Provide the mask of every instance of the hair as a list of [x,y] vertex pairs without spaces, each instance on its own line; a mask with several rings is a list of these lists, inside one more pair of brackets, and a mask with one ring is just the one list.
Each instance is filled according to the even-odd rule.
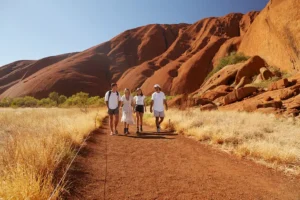
[[115,83],[111,83],[111,87],[117,86],[117,84]]
[[136,92],[137,91],[139,91],[140,89],[141,93],[140,96],[144,96],[141,88],[137,88]]
[[130,96],[131,92],[128,88],[125,88],[124,91],[124,96],[126,93],[126,91],[128,91]]

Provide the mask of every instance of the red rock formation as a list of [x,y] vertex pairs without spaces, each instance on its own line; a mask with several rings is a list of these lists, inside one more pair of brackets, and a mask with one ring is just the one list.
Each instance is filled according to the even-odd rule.
[[256,18],[246,34],[245,34],[240,46],[239,51],[243,52],[247,55],[259,55],[269,64],[285,70],[300,70],[300,32],[300,13],[299,11],[300,7],[299,0],[271,0]]

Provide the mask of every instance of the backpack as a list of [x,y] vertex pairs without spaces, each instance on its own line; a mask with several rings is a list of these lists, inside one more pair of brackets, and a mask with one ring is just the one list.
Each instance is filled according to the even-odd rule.
[[[109,100],[112,92],[110,89],[108,96],[108,102],[109,104]],[[116,91],[117,95],[118,99],[119,98],[119,94],[118,91]]]

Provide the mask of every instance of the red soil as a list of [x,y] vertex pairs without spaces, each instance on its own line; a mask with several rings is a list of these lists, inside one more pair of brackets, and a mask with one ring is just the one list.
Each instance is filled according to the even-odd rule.
[[[153,127],[144,126],[145,132],[138,137],[134,133],[127,137],[121,136],[108,136],[108,124],[106,120],[101,128],[95,132],[87,142],[87,145],[76,160],[69,177],[72,183],[67,199],[172,199],[292,199],[300,199],[300,189],[299,178],[289,177],[283,174],[254,163],[248,160],[240,159],[226,153],[211,148],[198,142],[170,132],[162,133],[158,134],[153,132]],[[119,133],[123,127],[119,125]]]

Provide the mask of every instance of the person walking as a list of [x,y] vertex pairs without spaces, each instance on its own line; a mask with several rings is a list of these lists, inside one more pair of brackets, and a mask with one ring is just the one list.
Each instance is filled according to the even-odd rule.
[[124,123],[124,135],[130,134],[129,133],[129,125],[130,125],[134,124],[133,111],[133,98],[131,95],[130,90],[126,88],[124,91],[124,95],[121,98],[122,116],[120,121]]
[[136,96],[134,98],[135,109],[137,125],[137,129],[136,133],[139,134],[141,132],[143,132],[143,116],[145,111],[146,113],[146,108],[145,99],[146,97],[144,96],[142,91],[141,88],[137,88],[136,92]]
[[161,128],[160,126],[163,121],[165,116],[164,109],[164,104],[165,106],[166,112],[168,109],[168,107],[165,94],[161,90],[161,88],[159,84],[155,84],[154,87],[155,91],[152,95],[150,107],[150,111],[151,113],[153,112],[154,114],[156,125],[157,130],[158,134],[161,130]]
[[118,134],[117,127],[119,120],[119,114],[120,100],[119,93],[117,90],[117,85],[116,83],[112,83],[111,86],[111,90],[106,92],[105,97],[106,107],[107,105],[109,118],[110,130],[110,135],[114,135]]

